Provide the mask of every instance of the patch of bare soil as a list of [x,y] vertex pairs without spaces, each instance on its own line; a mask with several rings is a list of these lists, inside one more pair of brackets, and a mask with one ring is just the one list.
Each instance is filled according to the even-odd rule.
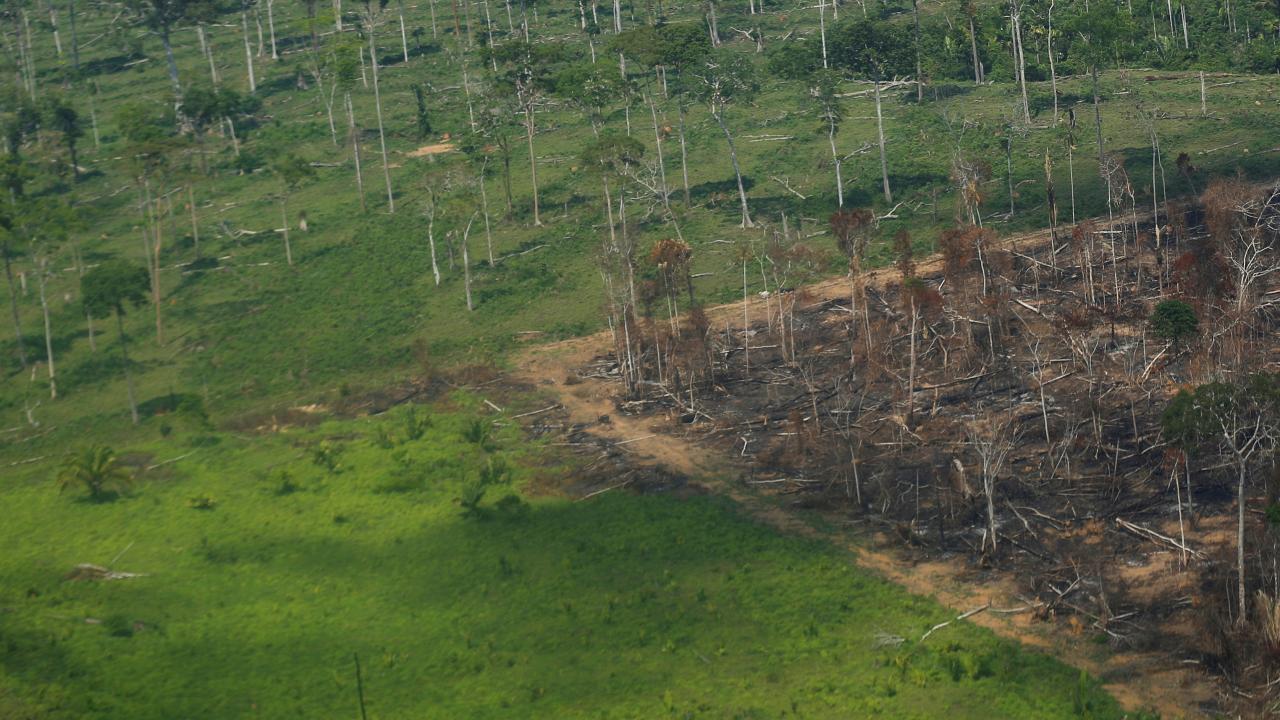
[[407,156],[415,158],[451,152],[456,149],[455,145],[449,142],[441,142],[443,143],[428,144],[406,153]]
[[[1159,436],[1159,413],[1170,394],[1220,362],[1214,347],[1169,348],[1144,333],[1151,307],[1172,288],[1191,282],[1174,263],[1200,230],[1194,212],[1154,230],[1137,212],[1113,225],[1085,223],[1073,239],[1040,231],[985,243],[962,262],[938,256],[916,260],[908,286],[895,268],[863,273],[865,292],[852,309],[847,277],[704,310],[697,338],[642,320],[633,360],[619,362],[622,345],[607,333],[531,348],[521,356],[514,378],[558,395],[574,444],[631,477],[658,469],[737,500],[748,512],[784,531],[816,535],[814,519],[848,530],[822,535],[852,550],[859,564],[961,613],[986,608],[967,619],[1091,671],[1131,711],[1154,709],[1166,718],[1199,717],[1231,707],[1219,678],[1208,671],[1199,618],[1215,578],[1234,539],[1232,495],[1211,466],[1195,466],[1194,513],[1175,457]],[[634,486],[625,479],[565,489],[580,498]],[[1225,344],[1242,357],[1267,334],[1252,329]],[[985,479],[982,464],[992,450],[1002,452],[1000,469]],[[1129,226],[1137,238],[1118,235]],[[989,507],[984,478],[993,490]]]

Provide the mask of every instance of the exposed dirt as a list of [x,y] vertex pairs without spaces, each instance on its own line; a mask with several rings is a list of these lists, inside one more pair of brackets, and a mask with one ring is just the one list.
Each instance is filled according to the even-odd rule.
[[[689,430],[687,417],[679,407],[650,406],[636,415],[620,411],[623,388],[616,375],[598,369],[616,346],[608,332],[532,348],[520,357],[515,375],[520,380],[555,392],[570,423],[584,429],[602,445],[625,452],[628,465],[661,467],[684,475],[706,489],[735,498],[750,514],[784,531],[820,536],[850,549],[862,565],[918,594],[931,596],[960,613],[988,604],[989,608],[968,620],[1050,653],[1103,679],[1108,690],[1129,710],[1155,709],[1165,718],[1198,717],[1214,707],[1221,693],[1218,683],[1193,660],[1170,650],[1177,642],[1148,643],[1159,649],[1110,648],[1080,615],[1039,611],[1045,604],[1029,594],[1016,569],[975,563],[971,554],[941,551],[929,554],[911,550],[888,523],[871,519],[852,520],[777,492],[765,492],[743,480],[757,471],[742,443],[740,454],[726,438]],[[1178,552],[1130,537],[1123,560],[1108,572],[1113,583],[1133,590],[1127,600],[1168,600],[1194,596],[1196,577],[1183,571]],[[828,316],[812,318],[814,326],[840,327],[838,303],[849,300],[849,280],[837,277],[796,291],[807,309],[819,308]],[[741,330],[745,319],[754,324],[779,311],[766,304],[777,300],[752,296],[749,300],[705,309],[712,332]],[[1176,538],[1183,532],[1190,547],[1207,548],[1230,540],[1231,525],[1228,517],[1208,516],[1195,528],[1164,523],[1157,529]],[[1070,525],[1061,535],[1074,535],[1079,547],[1100,549],[1105,529],[1099,520]],[[1164,636],[1191,636],[1186,606],[1183,612],[1169,612],[1153,631]],[[899,281],[898,271],[889,268],[867,273],[867,286],[885,292]],[[1027,248],[1048,243],[1048,233],[1037,232],[1004,239],[1002,247]],[[933,257],[916,262],[917,277],[940,274],[943,260]],[[833,532],[816,530],[811,522],[818,519],[850,529]],[[617,486],[603,486],[579,495],[610,490]]]
[[406,156],[414,158],[446,153],[453,151],[455,147],[452,143],[446,142],[425,145],[417,149],[407,152]]

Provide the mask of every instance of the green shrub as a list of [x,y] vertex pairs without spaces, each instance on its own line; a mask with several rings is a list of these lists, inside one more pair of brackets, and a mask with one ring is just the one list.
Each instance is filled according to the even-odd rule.
[[1193,308],[1186,302],[1178,300],[1167,300],[1157,304],[1150,321],[1153,332],[1160,338],[1177,343],[1195,335],[1198,330],[1198,320]]

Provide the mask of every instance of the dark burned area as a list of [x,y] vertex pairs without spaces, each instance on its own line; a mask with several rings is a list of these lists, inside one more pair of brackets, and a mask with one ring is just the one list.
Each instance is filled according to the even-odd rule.
[[[1246,517],[1249,618],[1239,623],[1235,585],[1235,489],[1233,472],[1218,454],[1180,452],[1162,437],[1161,415],[1178,389],[1277,368],[1278,275],[1243,273],[1251,243],[1274,269],[1280,224],[1279,190],[1227,182],[1206,192],[1202,203],[1159,211],[1159,228],[1126,199],[1112,219],[1008,240],[974,228],[947,232],[940,257],[861,274],[862,282],[817,295],[788,291],[752,301],[745,333],[741,304],[720,312],[636,321],[628,361],[624,338],[579,374],[618,381],[617,413],[653,419],[660,431],[683,435],[732,460],[739,483],[839,525],[858,526],[905,553],[905,562],[950,559],[972,577],[1000,575],[1015,582],[1031,612],[1117,650],[1156,653],[1172,664],[1195,663],[1225,681],[1221,709],[1262,708],[1274,701],[1280,656],[1280,614],[1276,610],[1277,533],[1263,511],[1276,502],[1278,480],[1269,457],[1252,473]],[[1178,343],[1157,338],[1148,320],[1161,300],[1187,301],[1199,318],[1199,333]],[[774,237],[766,264],[788,263],[790,239]]]

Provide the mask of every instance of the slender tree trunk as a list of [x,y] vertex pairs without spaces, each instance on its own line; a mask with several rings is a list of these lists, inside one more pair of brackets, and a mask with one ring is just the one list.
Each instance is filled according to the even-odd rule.
[[725,135],[730,154],[731,163],[734,170],[740,199],[742,218],[741,227],[746,228],[753,226],[749,213],[747,198],[734,143],[732,136],[724,120],[722,108],[713,108],[713,116]]
[[679,105],[679,119],[678,126],[679,140],[681,152],[681,163],[683,184],[684,202],[687,209],[691,204],[691,200],[687,159],[687,153],[685,131],[685,110],[683,105]]
[[201,254],[200,249],[200,244],[196,204],[194,199],[193,186],[189,183],[187,187],[188,195],[188,204],[192,230],[194,253],[196,258],[200,258]]
[[1020,88],[1022,109],[1024,116],[1024,122],[1029,125],[1030,121],[1029,104],[1026,83],[1026,65],[1022,45],[1020,15],[1020,8],[1015,1],[1011,15],[1011,23],[1013,34],[1013,40],[1018,80]]
[[359,197],[362,211],[367,211],[361,166],[359,146],[360,146],[359,133],[355,122],[352,102],[350,92],[346,92],[344,97],[348,118],[348,128],[353,150],[353,160]]
[[209,67],[211,82],[214,88],[219,87],[220,79],[217,70],[214,56],[212,52],[210,43],[208,42],[206,26],[203,22],[196,25],[197,36],[200,43],[202,53],[206,56]]
[[80,69],[78,37],[77,30],[75,0],[68,0],[68,6],[69,24],[71,36],[71,51],[73,63],[73,68],[78,77]]
[[369,46],[375,101],[376,114],[378,125],[382,163],[388,199],[389,212],[393,214],[395,210],[394,203],[394,196],[391,183],[385,139],[385,135],[380,97],[378,70],[378,63],[376,55],[374,24],[371,17],[368,21]]
[[1199,73],[1200,97],[1200,102],[1201,116],[1207,116],[1206,92],[1205,77],[1202,69]]
[[173,88],[175,103],[180,104],[182,96],[182,89],[170,38],[169,28],[166,26],[161,29],[160,36],[165,53],[166,65],[170,81]]
[[241,14],[242,24],[242,34],[246,58],[247,74],[250,93],[256,93],[256,82],[254,72],[253,58],[249,38],[249,33],[247,17],[247,10],[242,10]]
[[163,221],[159,213],[158,198],[153,205],[152,222],[154,230],[154,241],[151,245],[152,290],[155,313],[156,341],[158,345],[164,346],[164,339],[162,313],[160,264],[161,260],[162,238],[162,225]]
[[400,32],[402,43],[402,53],[405,64],[409,63],[409,56],[407,42],[407,36],[404,15],[404,9],[403,0],[397,0],[397,7]]
[[525,122],[530,165],[530,170],[532,190],[534,225],[541,226],[539,211],[539,199],[536,168],[536,160],[533,141],[534,127],[533,105],[530,101],[525,108]]
[[342,16],[342,7],[341,0],[333,0],[334,17],[336,30],[339,34],[343,31]]
[[893,199],[888,176],[882,113],[881,103],[880,83],[877,79],[874,83],[878,141],[880,161],[882,173],[882,183],[884,196],[887,203],[892,203]]
[[972,15],[968,19],[968,21],[971,44],[972,61],[974,68],[975,83],[980,84],[984,81],[984,72],[982,62],[981,62],[976,41],[976,31]]
[[662,151],[662,143],[660,127],[659,127],[655,104],[652,97],[646,94],[645,98],[650,108],[654,127],[656,154],[659,173],[660,190],[664,207],[670,209],[669,200],[669,192],[667,186],[665,171],[665,164]]
[[428,215],[428,236],[431,266],[435,286],[438,287],[441,282],[441,276],[437,260],[436,247],[434,240],[434,227],[435,205],[434,197],[431,197]]
[[830,114],[828,114],[828,120],[829,130],[828,135],[833,161],[835,173],[838,207],[843,208],[843,197],[842,164],[836,146],[835,139],[836,131],[835,118]]
[[287,265],[291,267],[293,263],[291,250],[289,221],[287,207],[288,196],[287,193],[281,196],[281,211],[283,226],[283,236],[286,255]]
[[[921,56],[920,41],[920,31],[919,0],[912,0],[912,5],[914,28],[914,40],[915,60],[917,99],[918,104],[923,101],[923,82]],[[824,53],[824,67],[826,67],[825,60],[825,50]]]
[[28,361],[26,353],[25,341],[22,330],[18,302],[17,290],[12,270],[12,259],[9,247],[7,244],[0,246],[0,253],[3,257],[4,266],[9,290],[11,313],[15,334],[15,339],[21,365],[24,369],[28,367]]
[[467,308],[469,312],[474,311],[471,289],[471,278],[469,260],[469,252],[468,248],[469,240],[469,232],[475,217],[474,212],[464,230],[462,238],[462,251],[464,270],[464,289]]
[[42,255],[38,262],[38,286],[43,318],[48,378],[50,385],[50,399],[57,399],[55,360],[51,332],[51,322],[46,292],[47,278],[47,258]]
[[1243,625],[1248,620],[1247,609],[1245,574],[1245,516],[1247,465],[1243,459],[1238,459],[1237,516],[1237,546],[1236,550],[1237,572],[1237,586],[1239,610],[1238,622]]
[[1098,70],[1096,64],[1090,68],[1092,80],[1092,89],[1093,105],[1095,113],[1095,119],[1096,137],[1099,167],[1102,168],[1104,151],[1103,146],[1102,120],[1101,116],[1098,83]]
[[825,12],[826,0],[819,0],[819,8],[820,12],[819,16],[820,24],[819,22],[822,59],[824,69],[829,68],[828,54],[825,29]]
[[277,48],[273,9],[274,0],[266,0],[267,13],[268,17],[268,25],[272,60],[278,60],[279,56]]
[[133,425],[139,424],[139,415],[127,348],[127,338],[124,330],[121,310],[118,306],[114,311],[120,341],[121,355],[126,381],[127,393]]
[[478,181],[482,202],[482,210],[484,217],[488,260],[491,268],[495,266],[495,260],[493,252],[493,246],[487,198],[486,185],[485,180],[487,164],[487,158],[482,166]]
[[1046,35],[1048,61],[1051,79],[1051,89],[1053,97],[1053,104],[1054,110],[1053,121],[1056,126],[1059,119],[1059,96],[1057,86],[1055,61],[1052,41],[1053,37],[1052,12],[1055,4],[1051,1],[1048,8],[1048,27]]

